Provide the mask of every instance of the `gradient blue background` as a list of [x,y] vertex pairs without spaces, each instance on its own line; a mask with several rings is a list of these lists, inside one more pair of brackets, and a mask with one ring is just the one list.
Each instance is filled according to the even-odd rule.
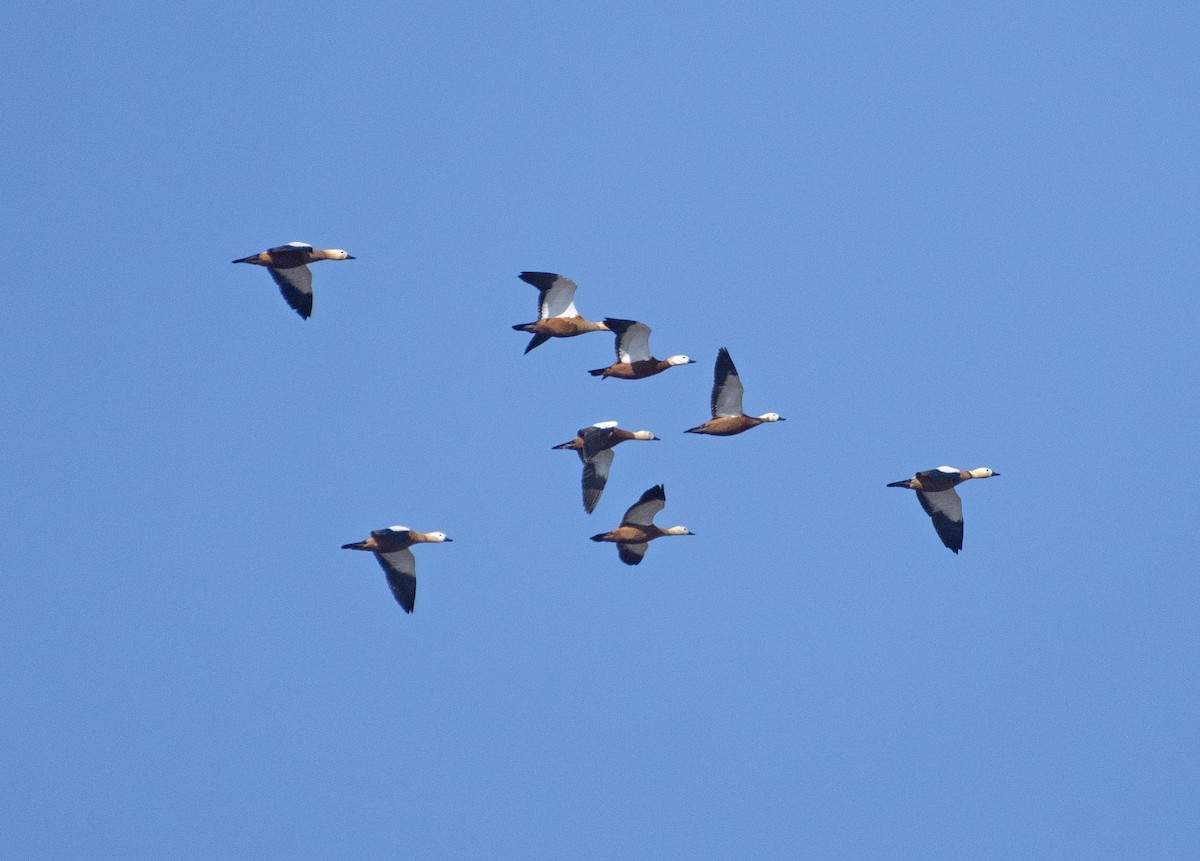
[[[1200,706],[1196,481],[1200,16],[1194,4],[724,3],[199,4],[28,5],[5,14],[0,93],[5,304],[0,323],[3,465],[0,855],[16,858],[1200,858]],[[523,268],[563,272],[578,282],[581,313],[648,321],[658,356],[684,351],[699,363],[638,383],[592,380],[584,372],[612,361],[609,335],[554,341],[522,357],[537,293],[515,277]],[[1003,473],[963,488],[967,540],[958,558],[943,548],[912,495],[883,485],[942,463]],[[420,586],[415,614],[401,613],[371,557],[337,548],[391,522],[450,534],[454,544],[416,548]],[[228,261],[292,239],[351,250],[357,261],[316,264],[314,317],[300,321],[263,271]],[[622,446],[597,513],[582,513],[576,456],[549,450],[583,425],[609,418],[665,439]],[[732,350],[752,414],[776,409],[789,421],[726,440],[679,433],[705,419],[717,347]],[[586,536],[611,528],[643,489],[662,481],[669,499],[659,523],[688,525],[698,537],[657,541],[637,569]]]

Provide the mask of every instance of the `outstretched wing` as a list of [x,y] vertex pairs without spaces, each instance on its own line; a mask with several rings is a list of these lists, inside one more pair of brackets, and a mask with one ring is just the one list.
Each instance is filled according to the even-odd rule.
[[743,388],[738,373],[727,349],[723,347],[718,352],[714,370],[714,384],[711,397],[711,409],[713,418],[728,417],[740,417],[743,413]]
[[376,557],[386,574],[388,584],[396,600],[407,613],[412,613],[415,604],[416,584],[415,558],[409,549],[405,548],[400,550],[384,553],[376,553]]
[[636,565],[641,562],[648,548],[648,543],[629,544],[625,543],[618,543],[617,547],[619,556],[622,562],[628,565]]
[[282,269],[268,267],[271,276],[279,288],[286,302],[305,320],[311,316],[313,302],[312,287],[312,277],[310,269],[305,265]]
[[645,324],[637,321],[612,318],[606,318],[604,322],[609,328],[617,334],[615,345],[618,362],[630,363],[648,360],[653,358],[648,345],[651,329]]
[[519,277],[539,289],[540,293],[538,306],[539,320],[554,317],[579,317],[573,302],[573,297],[577,287],[575,282],[558,274],[542,272],[521,272]]
[[947,490],[935,492],[918,491],[917,496],[924,510],[931,518],[936,531],[945,546],[957,554],[962,548],[964,531],[961,498],[955,489],[951,488]]
[[589,514],[593,512],[604,490],[613,458],[613,449],[604,449],[584,461],[582,481],[583,502],[585,510]]
[[665,507],[665,494],[664,487],[660,484],[645,491],[636,503],[627,510],[622,521],[622,525],[634,525],[647,526],[651,524],[655,515]]

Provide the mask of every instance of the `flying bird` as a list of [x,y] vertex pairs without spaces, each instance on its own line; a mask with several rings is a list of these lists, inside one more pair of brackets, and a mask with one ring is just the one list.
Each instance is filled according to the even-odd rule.
[[342,249],[315,249],[307,243],[292,242],[254,255],[232,261],[234,263],[248,263],[266,267],[289,306],[305,319],[310,317],[313,303],[312,286],[312,276],[307,264],[321,260],[351,260],[355,258]]
[[641,562],[648,547],[648,542],[664,535],[695,535],[684,526],[674,526],[664,530],[653,524],[653,517],[665,507],[665,494],[663,485],[657,485],[645,491],[636,503],[627,510],[619,527],[612,531],[591,536],[591,540],[598,542],[616,542],[619,556],[626,565],[636,565]]
[[723,347],[718,352],[714,370],[714,383],[711,396],[712,419],[684,432],[720,436],[735,435],[766,422],[776,422],[785,420],[777,413],[769,412],[756,417],[743,414],[743,388],[739,375],[727,349]]
[[453,541],[441,532],[420,533],[399,524],[382,529],[372,531],[369,538],[363,541],[342,545],[342,549],[372,551],[386,575],[388,584],[396,600],[406,613],[412,613],[415,604],[416,584],[415,558],[409,548],[414,544],[449,542]]
[[624,379],[641,379],[658,374],[673,366],[695,363],[685,355],[674,355],[662,360],[654,358],[649,348],[650,327],[641,322],[606,317],[604,322],[607,328],[616,333],[615,346],[617,362],[605,368],[590,370],[590,375],[602,378],[613,377]]
[[602,422],[579,430],[574,440],[552,447],[556,450],[576,450],[584,466],[582,484],[584,509],[589,514],[593,512],[605,487],[613,457],[613,448],[621,442],[629,440],[660,440],[651,432],[646,430],[630,431],[618,427],[616,422]]
[[931,518],[936,531],[945,546],[957,554],[962,549],[964,529],[961,499],[954,487],[967,480],[992,477],[1000,475],[987,467],[965,470],[949,466],[940,466],[934,469],[917,472],[913,478],[887,484],[888,487],[900,487],[915,490],[922,507]]
[[514,330],[528,332],[534,335],[525,349],[526,354],[553,337],[571,337],[594,331],[606,331],[608,327],[603,323],[589,321],[581,317],[575,306],[573,299],[577,286],[575,282],[561,275],[552,273],[527,271],[519,273],[519,278],[539,289],[538,318],[535,322],[512,325]]

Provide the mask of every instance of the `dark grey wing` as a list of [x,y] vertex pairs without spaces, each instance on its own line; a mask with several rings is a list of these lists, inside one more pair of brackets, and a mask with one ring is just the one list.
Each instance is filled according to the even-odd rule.
[[592,426],[580,429],[576,434],[583,439],[583,447],[581,451],[585,460],[592,458],[601,451],[611,447],[613,432],[613,427],[603,427]]
[[312,275],[307,265],[301,265],[296,267],[281,269],[267,267],[273,279],[278,286],[285,300],[302,318],[307,319],[311,316],[313,302],[312,287]]
[[610,330],[617,334],[615,346],[618,361],[628,363],[647,360],[653,358],[648,345],[651,329],[645,324],[637,321],[612,318],[606,318],[604,322]]
[[931,518],[936,531],[945,546],[957,554],[962,549],[964,532],[961,496],[953,488],[933,493],[918,490],[917,496],[924,510]]
[[538,307],[539,319],[563,316],[571,317],[579,315],[573,304],[573,297],[577,287],[575,282],[558,274],[542,272],[521,272],[518,277],[539,289],[540,293]]
[[599,452],[591,458],[584,461],[582,484],[584,509],[588,514],[592,513],[597,505],[606,484],[613,457],[613,449],[606,449]]
[[542,334],[535,334],[528,344],[524,351],[525,355],[529,352],[549,340],[550,340],[551,336]]
[[386,574],[388,584],[396,600],[407,613],[411,613],[414,609],[416,588],[415,558],[410,549],[405,549],[384,553],[376,553],[376,557]]
[[647,526],[651,524],[655,515],[665,507],[665,493],[663,485],[658,485],[646,490],[636,503],[627,510],[622,521],[622,525],[629,524],[634,525]]
[[727,349],[720,347],[714,369],[714,384],[711,397],[711,410],[713,418],[743,416],[743,388],[738,373]]
[[945,466],[932,469],[919,471],[915,474],[918,479],[931,478],[941,481],[950,481],[956,483],[962,480],[961,471],[953,467]]
[[370,535],[378,540],[383,539],[388,539],[395,540],[402,537],[407,539],[411,537],[411,531],[407,527],[391,528],[387,528],[371,531]]
[[636,565],[641,562],[648,548],[648,543],[629,544],[625,543],[617,543],[619,557],[626,565]]

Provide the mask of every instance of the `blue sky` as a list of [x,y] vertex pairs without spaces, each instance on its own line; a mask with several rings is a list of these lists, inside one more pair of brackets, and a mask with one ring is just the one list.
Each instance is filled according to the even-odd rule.
[[[181,8],[27,6],[8,13],[1,72],[6,308],[0,322],[4,528],[2,854],[13,857],[811,858],[1192,858],[1200,854],[1195,494],[1198,170],[1199,15],[1192,4],[629,4],[213,5]],[[522,356],[537,293],[515,276],[530,268],[576,279],[581,313],[647,321],[657,355],[686,352],[699,362],[644,382],[596,381],[584,372],[612,361],[609,335],[555,341]],[[964,487],[965,551],[943,549],[912,494],[883,485],[942,463],[994,467],[1002,477]],[[420,586],[415,614],[401,613],[371,558],[338,547],[392,522],[450,534],[454,544],[416,548]],[[293,239],[350,250],[356,261],[314,265],[314,317],[300,321],[263,271],[229,261]],[[584,425],[611,418],[664,439],[622,446],[596,514],[582,513],[576,456],[549,450]],[[681,434],[706,418],[713,359],[726,345],[743,375],[747,412],[780,411],[789,421],[723,440]],[[637,569],[586,537],[613,527],[643,489],[666,484],[662,525],[686,524],[697,537],[657,541]]]

